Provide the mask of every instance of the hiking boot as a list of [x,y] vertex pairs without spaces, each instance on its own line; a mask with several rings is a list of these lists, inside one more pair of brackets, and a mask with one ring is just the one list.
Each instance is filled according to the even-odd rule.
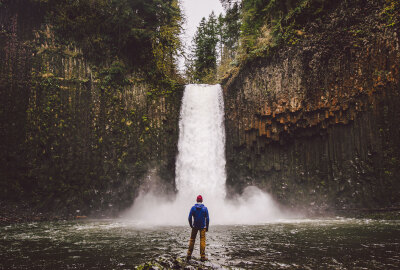
[[208,258],[206,257],[201,257],[200,261],[201,260],[203,262],[208,260]]

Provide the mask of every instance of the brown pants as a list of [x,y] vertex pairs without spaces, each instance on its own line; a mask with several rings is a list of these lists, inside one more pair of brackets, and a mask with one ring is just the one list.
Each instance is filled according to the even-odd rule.
[[190,239],[189,244],[189,248],[187,254],[188,257],[191,257],[194,247],[195,241],[197,234],[198,231],[200,231],[200,252],[201,258],[205,258],[206,237],[206,229],[198,229],[192,228],[191,236]]

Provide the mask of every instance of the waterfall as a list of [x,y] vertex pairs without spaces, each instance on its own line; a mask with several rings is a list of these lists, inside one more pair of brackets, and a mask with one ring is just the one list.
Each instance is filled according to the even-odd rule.
[[225,188],[225,140],[224,117],[224,111],[222,91],[220,85],[188,85],[185,90],[182,102],[179,127],[180,131],[179,135],[178,154],[176,165],[176,186],[180,196],[188,197],[193,199],[196,195],[200,194],[208,200],[221,201],[225,198],[226,193]]
[[183,96],[180,116],[178,152],[176,164],[176,187],[178,191],[176,197],[172,199],[157,192],[157,188],[153,191],[142,194],[136,199],[132,208],[125,216],[141,224],[158,225],[182,225],[187,224],[187,218],[190,208],[199,194],[203,196],[204,204],[209,208],[211,224],[253,224],[273,221],[284,216],[268,194],[255,187],[249,187],[245,189],[242,195],[229,200],[225,199],[226,195],[225,147],[224,106],[221,85],[187,85]]

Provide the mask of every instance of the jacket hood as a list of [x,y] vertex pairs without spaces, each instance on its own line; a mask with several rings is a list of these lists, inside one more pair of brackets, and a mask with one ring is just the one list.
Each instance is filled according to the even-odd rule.
[[199,208],[201,208],[205,205],[198,203],[194,205],[196,206],[194,207]]

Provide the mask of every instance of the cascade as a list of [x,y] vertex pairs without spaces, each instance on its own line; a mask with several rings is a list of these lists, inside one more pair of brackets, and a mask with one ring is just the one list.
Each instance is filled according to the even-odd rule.
[[223,96],[220,85],[188,85],[185,90],[182,102],[179,127],[180,131],[179,135],[178,154],[176,165],[176,184],[179,196],[190,198],[194,198],[200,193],[208,201],[215,201],[222,202],[226,195],[225,186],[226,175],[225,172],[225,138]]
[[242,195],[229,200],[225,199],[226,195],[225,148],[224,107],[221,85],[192,85],[186,86],[182,101],[179,126],[178,154],[176,164],[176,187],[178,191],[176,198],[172,199],[164,197],[158,192],[149,192],[142,194],[136,199],[132,208],[126,216],[140,223],[155,225],[182,225],[187,224],[187,216],[191,206],[195,203],[195,199],[200,193],[203,197],[204,204],[209,208],[211,224],[253,224],[273,221],[283,216],[270,196],[255,187],[249,187],[245,189]]

